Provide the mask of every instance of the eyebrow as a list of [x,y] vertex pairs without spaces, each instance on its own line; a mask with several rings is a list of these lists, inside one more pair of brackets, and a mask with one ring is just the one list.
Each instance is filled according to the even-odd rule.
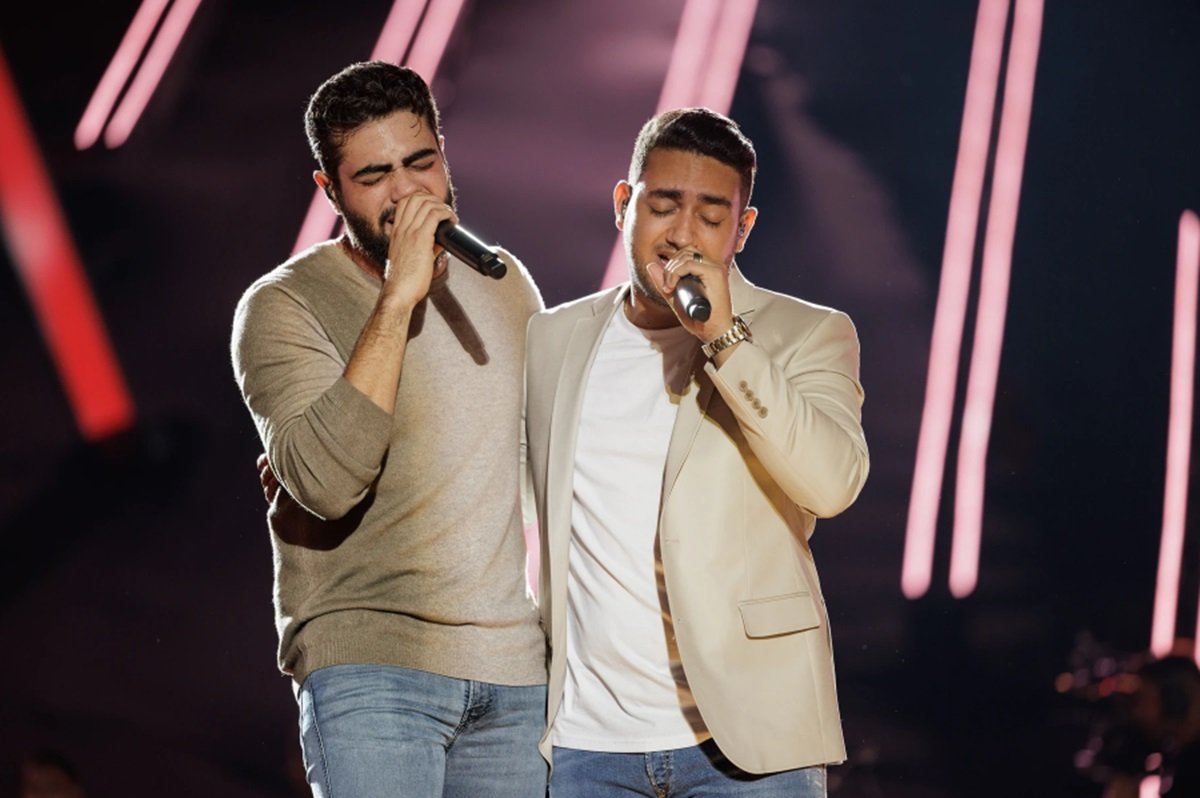
[[[390,171],[394,168],[392,164],[388,163],[384,164],[369,164],[354,172],[351,176],[352,180],[371,174],[386,173]],[[431,147],[427,147],[416,151],[408,155],[401,162],[401,167],[407,167],[426,158],[437,155],[437,150]]]
[[[678,189],[652,189],[646,193],[653,198],[660,198],[678,202],[682,200],[684,192]],[[701,202],[705,204],[731,208],[732,204],[730,200],[724,197],[703,193],[698,195]]]

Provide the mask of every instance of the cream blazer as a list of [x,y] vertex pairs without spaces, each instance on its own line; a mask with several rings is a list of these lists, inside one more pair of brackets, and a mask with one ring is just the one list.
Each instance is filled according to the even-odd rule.
[[[661,489],[659,533],[667,594],[683,668],[705,724],[726,758],[748,773],[763,773],[845,760],[845,750],[838,707],[828,618],[809,541],[817,517],[835,516],[854,502],[868,474],[869,459],[860,416],[859,349],[855,328],[845,314],[752,286],[733,266],[730,285],[734,309],[747,321],[754,340],[741,343],[719,371],[696,349],[693,377],[682,399],[670,441]],[[566,589],[576,436],[588,371],[611,316],[621,311],[628,284],[534,315],[528,328],[526,369],[527,462],[541,534],[540,606],[550,647],[548,725],[540,750],[550,759],[549,726],[561,703],[565,673]]]

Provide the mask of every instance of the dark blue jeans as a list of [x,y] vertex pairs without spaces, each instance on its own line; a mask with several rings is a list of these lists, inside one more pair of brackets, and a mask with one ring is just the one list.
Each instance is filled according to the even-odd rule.
[[603,753],[555,747],[553,751],[554,765],[550,788],[550,798],[630,798],[635,795],[653,798],[826,798],[826,772],[823,765],[762,775],[750,774],[738,769],[723,756],[713,741],[701,745],[680,749],[642,753]]
[[483,795],[501,798],[541,798],[546,794],[547,766],[536,747],[544,725],[546,686],[513,687],[456,679],[405,668],[374,665],[338,665],[311,672],[298,693],[302,747],[307,774],[315,798],[443,798],[476,798]]

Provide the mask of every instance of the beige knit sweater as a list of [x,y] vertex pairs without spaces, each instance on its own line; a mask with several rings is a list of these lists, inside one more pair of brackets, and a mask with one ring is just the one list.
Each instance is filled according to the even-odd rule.
[[347,360],[377,298],[380,282],[356,267],[332,241],[300,254],[253,283],[237,305],[231,349],[235,376],[279,479],[286,488],[267,511],[274,555],[274,597],[281,669],[300,683],[314,669],[342,663],[392,664],[454,677],[512,685],[537,684],[545,681],[544,640],[524,575],[525,552],[518,495],[519,432],[525,326],[542,301],[523,267],[508,255],[509,274],[497,282],[454,260],[413,315],[394,417],[381,410],[342,377]]

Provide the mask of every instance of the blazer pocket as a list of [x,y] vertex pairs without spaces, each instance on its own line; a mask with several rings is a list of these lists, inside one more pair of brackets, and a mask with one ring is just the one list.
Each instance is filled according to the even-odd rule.
[[820,625],[820,616],[813,598],[808,591],[786,595],[740,602],[739,607],[746,634],[751,638],[760,638],[792,633],[815,628]]

